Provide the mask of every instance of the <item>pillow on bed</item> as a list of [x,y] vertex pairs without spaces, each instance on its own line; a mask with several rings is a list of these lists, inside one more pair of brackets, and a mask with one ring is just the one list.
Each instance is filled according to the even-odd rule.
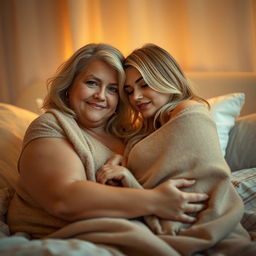
[[252,114],[241,117],[238,118],[233,128],[230,133],[229,140],[226,151],[226,155],[225,158],[231,169],[233,171],[249,168],[256,167],[256,113]]
[[9,104],[0,103],[0,153],[0,188],[7,187],[11,189],[15,186],[17,176],[17,172],[16,168],[17,162],[21,147],[24,134],[28,126],[33,119],[37,117],[37,114],[31,112]]
[[212,117],[216,123],[218,135],[219,137],[221,149],[224,156],[225,156],[226,152],[226,148],[228,143],[230,130],[232,129],[235,123],[236,119],[239,115],[242,108],[244,104],[245,98],[245,94],[243,93],[232,93],[230,94],[224,95],[208,99],[209,104],[210,102],[211,108],[211,113]]

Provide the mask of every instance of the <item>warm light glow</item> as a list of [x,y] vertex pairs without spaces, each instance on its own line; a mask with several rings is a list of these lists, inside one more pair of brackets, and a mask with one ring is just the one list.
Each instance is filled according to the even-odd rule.
[[66,59],[70,57],[73,53],[72,37],[71,33],[71,29],[68,17],[68,5],[66,0],[58,0],[60,1],[59,6],[59,10],[61,27],[63,40],[62,43],[64,44],[61,46],[63,49],[63,58]]

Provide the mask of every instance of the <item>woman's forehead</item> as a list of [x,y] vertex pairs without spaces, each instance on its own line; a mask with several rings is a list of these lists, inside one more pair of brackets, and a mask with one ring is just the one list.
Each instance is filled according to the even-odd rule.
[[126,75],[126,82],[124,83],[129,84],[137,83],[142,79],[143,79],[142,75],[141,74],[136,68],[132,67],[128,67],[125,71]]

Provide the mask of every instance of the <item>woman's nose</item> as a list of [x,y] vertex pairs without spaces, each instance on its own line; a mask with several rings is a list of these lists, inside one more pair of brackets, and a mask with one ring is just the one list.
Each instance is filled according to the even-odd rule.
[[137,90],[135,89],[133,94],[134,100],[139,100],[143,98],[143,96],[140,90]]
[[106,95],[105,89],[102,88],[98,90],[94,93],[94,98],[97,99],[101,100],[105,100],[106,96],[105,93]]

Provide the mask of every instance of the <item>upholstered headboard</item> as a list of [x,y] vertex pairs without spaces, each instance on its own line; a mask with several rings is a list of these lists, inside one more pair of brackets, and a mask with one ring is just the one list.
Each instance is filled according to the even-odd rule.
[[[197,72],[193,73],[187,73],[187,76],[191,82],[197,93],[201,96],[205,98],[209,98],[230,93],[239,92],[245,93],[245,104],[242,110],[241,115],[243,115],[251,113],[256,112],[256,73],[251,73],[245,72],[241,73],[236,72],[232,73],[228,72]],[[40,113],[38,106],[38,102],[40,105],[40,99],[43,99],[46,93],[46,87],[45,83],[39,82],[38,83],[34,83],[26,88],[23,92],[17,99],[15,105],[27,109],[36,113]]]
[[241,92],[245,93],[245,103],[243,109],[242,107],[241,115],[249,114],[256,112],[256,73],[242,72],[217,72],[219,73],[211,72],[197,72],[195,73],[187,73],[187,77],[188,77],[197,93],[204,98],[208,98],[235,92]]

